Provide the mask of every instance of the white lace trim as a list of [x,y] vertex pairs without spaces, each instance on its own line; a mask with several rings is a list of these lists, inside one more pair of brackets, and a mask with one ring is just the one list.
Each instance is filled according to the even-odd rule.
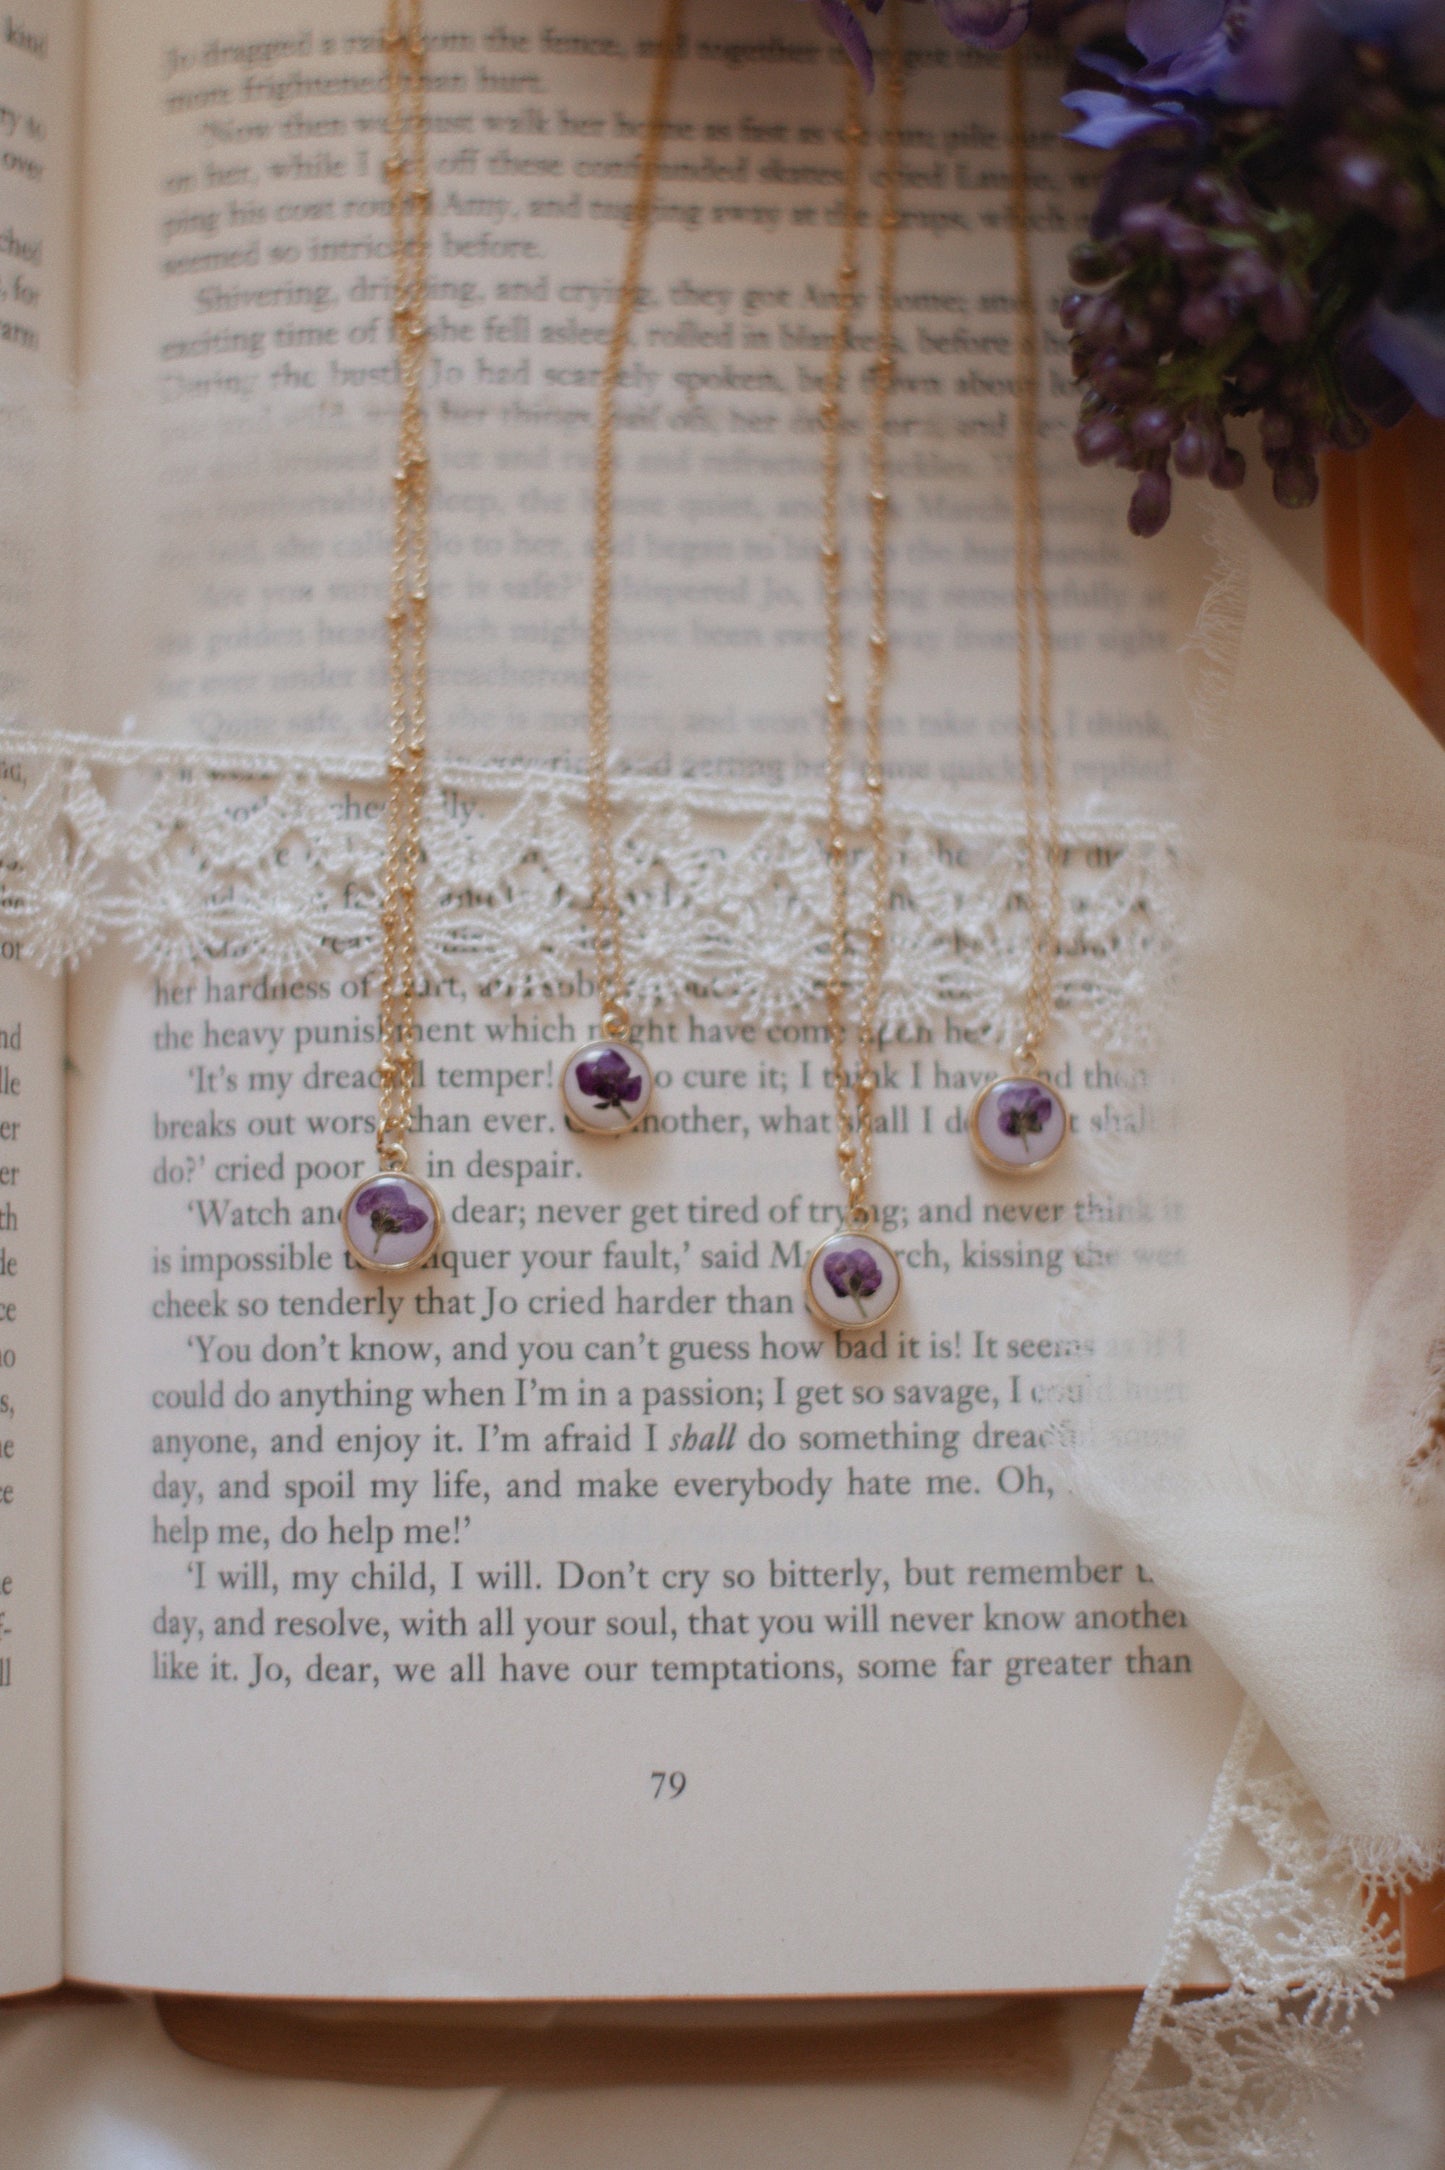
[[[1070,2170],[1113,2170],[1141,2162],[1147,2170],[1312,2170],[1319,2158],[1311,2107],[1349,2082],[1363,2054],[1355,2021],[1378,2007],[1405,1966],[1403,1939],[1381,1919],[1380,1896],[1435,1872],[1436,1857],[1408,1841],[1368,1843],[1339,1836],[1269,1734],[1258,1710],[1246,1700],[1154,1975],[1139,2002],[1129,2036],[1097,2097]],[[1220,503],[1208,523],[1211,580],[1186,651],[1197,746],[1202,759],[1227,729],[1248,602],[1247,532],[1236,507]],[[1389,1473],[1398,1473],[1402,1444],[1429,1446],[1440,1404],[1422,1383],[1419,1406],[1405,1411],[1397,1396],[1376,1427]],[[1402,1333],[1402,1377],[1420,1381],[1439,1328],[1417,1303]],[[1213,1995],[1182,1997],[1184,1983],[1223,1973],[1229,1986]],[[1341,907],[1334,920],[1343,946],[1359,912]],[[1369,1400],[1369,1382],[1353,1382],[1357,1409]],[[1423,1486],[1428,1470],[1411,1468],[1408,1474]]]
[[[218,965],[284,982],[305,978],[329,957],[360,975],[376,962],[383,770],[381,758],[300,756],[0,732],[0,761],[19,782],[0,803],[1,914],[23,957],[53,972],[78,965],[108,937],[118,937],[141,965],[169,981]],[[829,899],[820,794],[621,774],[615,784],[630,998],[639,1015],[688,999],[709,999],[762,1026],[821,1008],[828,959]],[[589,851],[580,777],[528,766],[437,763],[426,814],[419,956],[428,975],[462,975],[487,996],[526,1003],[590,991]],[[1024,848],[1016,819],[898,801],[892,817],[892,914],[880,1024],[903,1033],[945,1010],[971,1041],[1011,1045],[1030,969]],[[1085,818],[1064,825],[1068,864],[1056,999],[1101,1049],[1138,1052],[1158,975],[1174,948],[1179,880],[1178,840],[1166,824]],[[862,798],[849,805],[859,838],[857,923],[865,921]]]
[[[1097,2170],[1133,2159],[1151,2170],[1305,2170],[1317,2160],[1311,2105],[1350,2080],[1362,2052],[1353,2024],[1362,2011],[1374,2012],[1403,1968],[1402,1938],[1379,1918],[1379,1887],[1365,1884],[1296,1772],[1283,1762],[1254,1706],[1246,1703],[1216,1787],[1206,1828],[1180,1897],[1158,1970],[1142,1998],[1127,2042],[1099,2096],[1071,2170]],[[1201,1954],[1228,1974],[1230,1986],[1214,1995],[1180,1999],[1180,1985],[1197,1974]],[[1225,1874],[1227,1857],[1246,1840],[1254,1863],[1240,1874]]]

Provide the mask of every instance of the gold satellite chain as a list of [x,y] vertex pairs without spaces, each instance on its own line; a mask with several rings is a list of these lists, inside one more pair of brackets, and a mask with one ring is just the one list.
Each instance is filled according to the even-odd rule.
[[426,316],[431,195],[427,164],[422,0],[387,0],[384,44],[387,90],[387,152],[383,167],[389,187],[394,277],[393,311],[401,392],[396,463],[393,475],[393,542],[387,615],[389,724],[385,850],[382,881],[377,1150],[382,1169],[405,1171],[416,1071],[416,1008],[417,896],[427,743],[430,472],[423,387],[428,348]]
[[587,806],[600,1026],[605,1039],[627,1040],[630,1030],[609,771],[611,732],[611,627],[614,573],[616,446],[616,394],[639,295],[677,51],[682,0],[664,0],[627,245],[614,319],[601,370],[596,427],[594,519],[588,654]]
[[[883,701],[889,656],[887,558],[888,512],[886,412],[891,387],[904,65],[901,9],[889,9],[889,49],[883,100],[884,169],[880,240],[877,352],[868,409],[870,625],[864,711],[864,777],[871,864],[870,899],[854,1073],[848,1067],[849,848],[842,804],[848,716],[844,661],[841,529],[842,377],[858,284],[864,130],[861,88],[852,69],[846,72],[844,206],[837,307],[820,405],[823,446],[822,565],[826,620],[827,789],[832,925],[826,1005],[834,1079],[838,1159],[847,1194],[847,1225],[864,1225],[872,1167],[877,1017],[886,952],[889,875],[882,742]],[[428,352],[426,305],[432,196],[427,167],[422,0],[386,0],[387,154],[400,389],[388,627],[389,762],[381,921],[377,1149],[382,1168],[405,1170],[415,1081],[417,893],[427,746],[430,470],[423,385]],[[1015,48],[1006,57],[1010,125],[1012,226],[1018,291],[1015,593],[1019,640],[1019,732],[1030,921],[1030,973],[1017,1064],[1031,1075],[1052,1016],[1061,888],[1052,647],[1044,582],[1038,452],[1037,318],[1027,213],[1025,71]],[[601,1025],[606,1037],[625,1038],[629,1027],[608,768],[611,731],[610,633],[615,512],[615,398],[638,296],[677,47],[682,0],[666,0],[619,297],[599,390],[588,688],[588,802]]]
[[851,1075],[848,1062],[849,846],[843,807],[844,768],[849,726],[845,671],[840,496],[842,441],[841,392],[849,329],[857,297],[862,173],[866,135],[861,87],[855,70],[846,70],[842,231],[837,306],[819,409],[822,434],[822,582],[825,605],[825,684],[827,739],[827,843],[831,880],[831,945],[825,998],[835,1098],[836,1152],[846,1194],[845,1226],[860,1230],[869,1220],[867,1197],[872,1174],[877,1018],[887,946],[889,860],[883,761],[883,703],[889,656],[887,539],[889,506],[886,416],[892,378],[899,179],[904,72],[902,8],[898,0],[889,9],[889,44],[881,123],[885,160],[880,216],[877,346],[867,417],[870,615],[864,710],[864,780],[871,867],[864,970],[856,1023],[857,1063]]
[[1025,1076],[1037,1074],[1038,1053],[1052,1021],[1058,939],[1062,913],[1062,857],[1054,718],[1054,658],[1043,562],[1044,529],[1039,466],[1039,333],[1028,211],[1027,75],[1021,48],[1015,44],[1005,54],[1010,144],[1010,224],[1013,237],[1017,302],[1015,430],[1015,592],[1019,669],[1018,737],[1024,811],[1030,941],[1030,967],[1021,1038],[1012,1059]]

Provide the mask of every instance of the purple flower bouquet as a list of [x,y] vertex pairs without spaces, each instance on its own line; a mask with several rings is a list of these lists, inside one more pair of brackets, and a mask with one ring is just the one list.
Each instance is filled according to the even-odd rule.
[[[1155,535],[1168,519],[1174,476],[1235,488],[1246,474],[1238,424],[1252,414],[1279,503],[1308,506],[1318,491],[1317,455],[1328,445],[1352,451],[1417,405],[1445,416],[1445,0],[1126,0],[1115,23],[1077,53],[1065,102],[1073,117],[1070,139],[1106,153],[1088,241],[1070,257],[1076,288],[1061,306],[1082,399],[1075,446],[1084,463],[1111,462],[1136,476],[1127,519],[1136,535]],[[1034,0],[932,0],[947,30],[975,45],[998,49],[1028,28]],[[845,0],[809,0],[872,80],[866,31]],[[1068,29],[1069,2],[1041,28]]]

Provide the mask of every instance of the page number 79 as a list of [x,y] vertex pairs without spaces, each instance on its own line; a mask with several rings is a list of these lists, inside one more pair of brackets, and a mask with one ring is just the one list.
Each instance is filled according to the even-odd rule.
[[650,1775],[654,1800],[675,1800],[684,1792],[686,1785],[686,1773],[678,1771],[653,1770]]

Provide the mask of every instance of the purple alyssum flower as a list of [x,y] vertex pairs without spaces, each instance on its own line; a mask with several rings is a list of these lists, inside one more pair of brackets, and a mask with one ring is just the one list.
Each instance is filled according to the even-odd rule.
[[840,1299],[852,1295],[861,1317],[868,1317],[864,1299],[877,1293],[883,1281],[882,1268],[871,1252],[861,1247],[855,1250],[829,1252],[823,1263],[824,1276]]
[[1056,1105],[1052,1094],[1030,1081],[1005,1087],[999,1092],[995,1103],[999,1128],[1004,1134],[1018,1139],[1028,1152],[1028,1140],[1033,1136],[1042,1134],[1054,1114]]
[[595,1101],[600,1110],[619,1109],[641,1098],[644,1079],[633,1071],[625,1056],[615,1049],[609,1049],[594,1058],[577,1062],[575,1074],[580,1090]]
[[430,1213],[411,1198],[405,1185],[395,1178],[380,1178],[364,1188],[354,1200],[352,1211],[369,1220],[373,1233],[373,1255],[378,1256],[381,1242],[386,1235],[412,1233],[429,1226]]

